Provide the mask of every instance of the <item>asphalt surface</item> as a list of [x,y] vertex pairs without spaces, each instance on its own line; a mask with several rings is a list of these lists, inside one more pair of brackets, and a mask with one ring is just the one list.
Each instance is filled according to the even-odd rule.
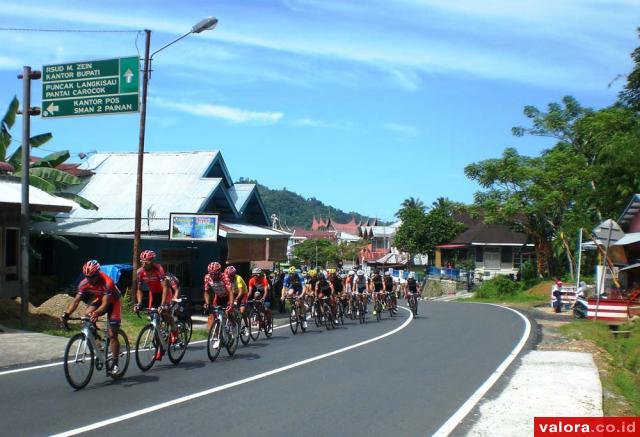
[[[1,420],[5,430],[11,430],[12,435],[47,435],[73,430],[130,413],[133,417],[115,421],[88,433],[127,435],[209,435],[215,433],[278,435],[299,435],[307,432],[320,436],[353,435],[431,435],[466,401],[512,351],[524,332],[524,323],[516,313],[495,306],[454,303],[421,302],[419,317],[411,321],[408,311],[401,310],[392,320],[387,314],[380,323],[369,320],[364,326],[352,321],[330,332],[310,322],[308,333],[293,335],[288,327],[276,330],[271,339],[262,338],[246,347],[241,345],[233,358],[228,358],[224,349],[215,363],[208,360],[204,343],[191,344],[181,364],[173,365],[165,358],[146,373],[139,371],[133,357],[127,375],[120,381],[107,380],[103,372],[95,372],[89,385],[81,391],[74,391],[65,381],[62,365],[0,376]],[[393,334],[354,348],[305,363],[300,362],[381,336],[395,330]],[[233,383],[250,377],[254,379],[238,384]],[[159,404],[179,400],[164,406]]]

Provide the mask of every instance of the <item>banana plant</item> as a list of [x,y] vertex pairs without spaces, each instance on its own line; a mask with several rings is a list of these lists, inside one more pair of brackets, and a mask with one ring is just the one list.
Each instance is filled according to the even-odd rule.
[[[97,206],[88,200],[76,194],[65,191],[69,186],[81,184],[81,180],[77,177],[55,168],[71,157],[67,150],[49,154],[37,162],[29,163],[29,184],[56,196],[66,198],[74,201],[84,209],[97,210]],[[6,155],[12,140],[10,130],[15,122],[19,104],[18,98],[14,96],[0,124],[0,161],[5,163],[4,170],[10,174],[19,175],[22,170],[22,146],[17,147],[10,156]],[[51,132],[32,136],[29,141],[31,148],[38,148],[53,138]]]

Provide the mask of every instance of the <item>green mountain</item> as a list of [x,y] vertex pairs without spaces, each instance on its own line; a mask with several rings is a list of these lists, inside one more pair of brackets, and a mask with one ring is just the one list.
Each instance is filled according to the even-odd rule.
[[353,216],[357,222],[368,218],[355,212],[345,212],[323,203],[315,198],[306,198],[285,188],[277,190],[268,188],[254,180],[246,178],[241,178],[237,183],[253,183],[257,184],[259,193],[262,199],[269,217],[274,213],[278,216],[283,227],[302,227],[306,229],[310,229],[313,217],[325,219],[330,218],[335,221],[341,223],[348,223]]

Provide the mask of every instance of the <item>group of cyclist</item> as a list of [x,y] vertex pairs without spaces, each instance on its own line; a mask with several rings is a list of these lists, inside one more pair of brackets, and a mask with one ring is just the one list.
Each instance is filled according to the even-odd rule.
[[[260,301],[263,305],[266,317],[270,319],[269,283],[261,269],[254,269],[248,285],[237,272],[234,266],[228,266],[223,270],[220,262],[212,262],[208,266],[203,285],[205,311],[209,312],[208,327],[212,325],[213,315],[209,309],[222,308],[229,312],[237,306],[242,317],[246,317],[249,302]],[[116,333],[121,323],[121,292],[110,277],[101,271],[101,266],[97,260],[89,260],[83,265],[82,272],[84,277],[79,284],[75,299],[70,303],[60,318],[66,327],[70,316],[77,308],[81,300],[87,302],[86,314],[95,323],[100,316],[107,313],[109,346],[114,357],[118,357],[120,346]],[[165,271],[161,264],[155,262],[156,254],[151,250],[143,250],[140,255],[141,266],[136,273],[136,303],[133,310],[138,312],[142,309],[143,289],[148,289],[148,309],[155,308],[169,327],[169,344],[176,344],[178,335],[172,310],[181,299],[180,284],[176,276]],[[118,370],[116,358],[109,372],[116,374]],[[162,359],[162,351],[158,349],[156,360]]]
[[419,295],[419,286],[413,273],[409,274],[408,280],[401,285],[395,283],[389,272],[385,271],[383,276],[377,268],[368,278],[363,270],[350,270],[346,275],[340,276],[335,269],[329,269],[325,272],[314,269],[307,270],[304,275],[294,267],[290,267],[284,279],[280,298],[282,302],[287,298],[297,301],[305,302],[304,307],[305,311],[311,311],[311,307],[308,302],[318,299],[327,299],[334,318],[337,316],[337,302],[342,299],[347,308],[355,308],[357,305],[348,305],[358,301],[362,302],[366,312],[367,303],[371,297],[374,304],[373,314],[375,317],[378,300],[388,308],[393,310],[397,309],[397,303],[398,291],[407,299],[412,294]]
[[[399,290],[387,271],[382,276],[379,270],[374,270],[371,276],[367,277],[363,270],[351,270],[342,277],[333,268],[324,272],[311,269],[303,274],[291,266],[284,280],[280,300],[287,298],[308,302],[305,298],[314,299],[327,299],[334,317],[336,316],[338,298],[363,302],[365,309],[370,296],[374,304],[374,315],[377,301],[382,300],[395,309],[397,302],[397,291],[403,292],[405,298],[419,293],[419,287],[412,272]],[[248,283],[238,274],[235,267],[230,265],[223,269],[219,262],[210,262],[203,280],[204,310],[209,313],[208,328],[212,325],[214,318],[212,309],[221,309],[229,313],[238,308],[241,317],[247,318],[250,302],[261,302],[268,320],[272,317],[269,298],[270,283],[261,269],[254,269]],[[81,301],[89,302],[85,313],[94,323],[102,314],[107,314],[109,343],[114,362],[110,372],[116,374],[118,370],[119,341],[116,334],[121,324],[121,292],[110,277],[103,272],[98,261],[89,259],[81,269],[84,276],[78,286],[78,292],[61,317],[64,326]],[[169,327],[169,344],[175,344],[177,337],[175,320],[170,309],[181,299],[179,280],[176,276],[165,271],[163,267],[155,261],[156,255],[153,250],[143,250],[140,255],[141,266],[136,273],[136,303],[133,309],[138,313],[142,308],[143,288],[148,289],[148,309],[156,308]],[[310,311],[310,307],[305,303],[305,310]],[[161,353],[159,349],[157,359],[161,359]]]

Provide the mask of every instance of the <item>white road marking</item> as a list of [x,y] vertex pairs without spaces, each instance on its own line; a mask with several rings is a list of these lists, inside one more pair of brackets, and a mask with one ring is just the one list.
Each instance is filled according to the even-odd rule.
[[413,319],[413,315],[409,309],[404,307],[400,307],[409,313],[409,318],[400,326],[386,333],[370,339],[336,350],[278,368],[236,381],[215,387],[189,395],[155,405],[136,411],[79,428],[74,429],[57,434],[51,437],[59,437],[76,435],[120,422],[189,401],[257,380],[320,360],[335,355],[354,349],[379,340],[392,335],[400,331],[410,324]]
[[519,342],[507,357],[492,374],[471,396],[432,436],[442,437],[448,436],[459,424],[481,399],[502,375],[509,366],[521,351],[529,337],[531,330],[531,325],[528,319],[518,311],[504,306],[495,304],[482,303],[480,304],[496,306],[507,309],[519,315],[525,321],[525,331]]
[[[60,362],[50,363],[42,365],[21,368],[5,371],[0,372],[0,376],[2,376],[17,373],[51,367],[62,365],[65,362],[61,361]],[[189,343],[189,345],[204,343],[208,340],[199,340],[195,341]],[[290,326],[287,324],[279,326],[275,327],[274,326],[273,330],[281,329]],[[136,350],[131,350],[129,354],[134,354]]]

